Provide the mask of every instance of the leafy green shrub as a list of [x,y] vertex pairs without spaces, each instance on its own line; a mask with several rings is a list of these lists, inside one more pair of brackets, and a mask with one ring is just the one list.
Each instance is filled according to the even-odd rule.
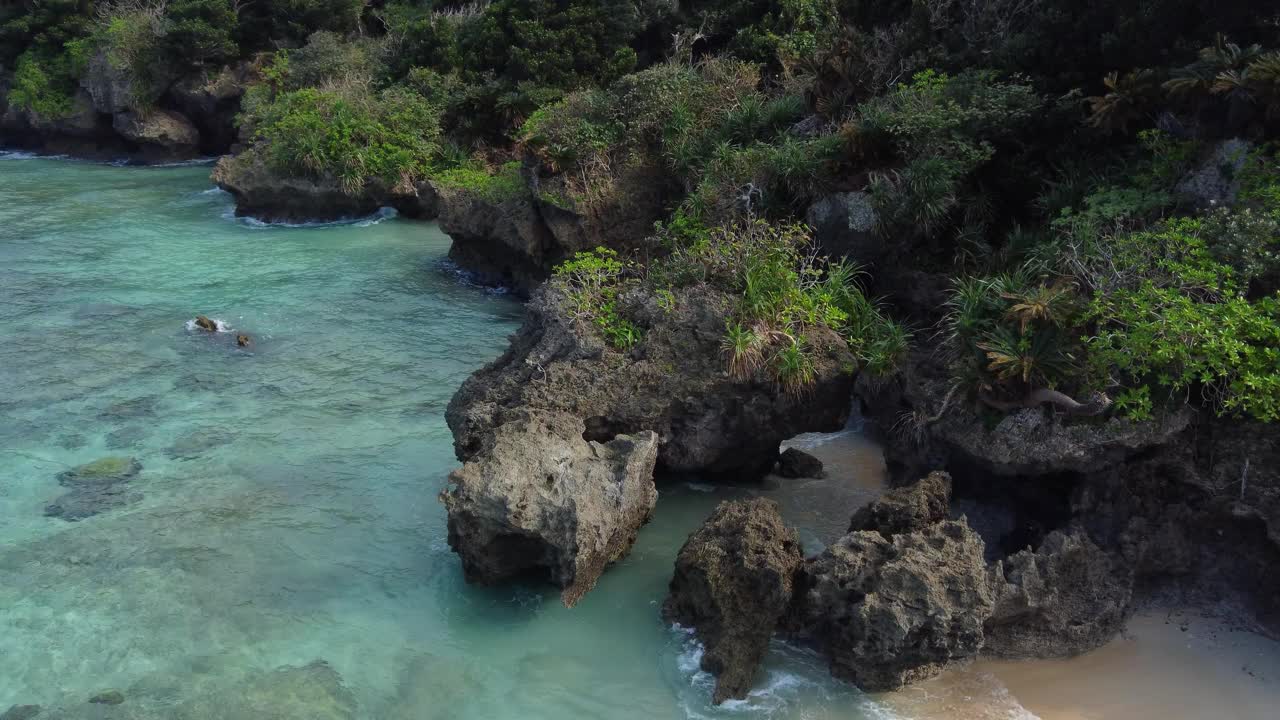
[[1196,390],[1221,412],[1244,415],[1265,421],[1280,421],[1280,296],[1270,295],[1251,301],[1245,298],[1233,268],[1215,259],[1203,236],[1204,226],[1200,220],[1180,219],[1148,232],[1128,233],[1112,238],[1113,254],[1106,262],[1125,269],[1110,271],[1089,305],[1087,316],[1097,327],[1088,339],[1089,363],[1095,375],[1118,374],[1137,392],[1149,394],[1154,386],[1171,393],[1186,394]]
[[280,172],[337,180],[348,194],[359,192],[371,180],[378,179],[394,185],[405,186],[425,177],[439,148],[439,110],[411,91],[394,86],[376,95],[348,94],[310,88],[282,93],[254,110],[251,121],[256,129],[255,139],[266,142],[267,162]]
[[569,300],[572,318],[592,322],[611,345],[620,350],[629,350],[643,338],[643,330],[620,314],[617,303],[621,282],[629,269],[628,264],[618,259],[616,252],[603,246],[592,250],[579,252],[555,269],[555,277]]
[[33,51],[28,51],[18,58],[11,86],[7,98],[9,104],[16,108],[28,111],[47,119],[57,119],[72,113],[73,96],[77,87],[71,71],[70,60],[66,55],[47,57]]

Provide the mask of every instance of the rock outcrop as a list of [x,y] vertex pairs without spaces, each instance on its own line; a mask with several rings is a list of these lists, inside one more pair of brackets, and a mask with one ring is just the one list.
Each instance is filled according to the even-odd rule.
[[830,661],[832,673],[868,691],[887,691],[935,675],[949,663],[978,655],[984,644],[983,623],[995,604],[987,574],[982,540],[962,521],[941,521],[911,532],[886,537],[876,530],[851,532],[804,566],[796,623],[815,642]]
[[141,496],[129,488],[129,483],[141,470],[141,464],[132,457],[106,457],[59,474],[58,483],[68,490],[45,508],[45,515],[69,521],[77,521],[136,502]]
[[747,696],[774,629],[792,601],[794,576],[802,561],[801,547],[796,532],[784,524],[773,500],[758,499],[722,502],[702,527],[689,537],[677,557],[675,574],[663,610],[666,619],[693,628],[705,648],[701,667],[717,677],[714,703]]
[[818,458],[795,448],[788,448],[779,455],[777,470],[778,476],[795,479],[804,478],[822,478],[824,471],[823,463]]
[[1101,646],[1113,638],[1121,629],[1130,612],[1134,581],[1133,572],[1103,551],[1080,529],[1053,531],[1035,551],[1024,550],[996,563],[993,569],[993,590],[996,600],[994,611],[985,624],[985,653],[1005,658],[1040,658],[1073,656]]
[[439,191],[438,209],[440,228],[453,240],[449,255],[450,259],[485,284],[510,287],[527,292],[547,278],[553,266],[567,256],[543,221],[531,195],[524,193],[501,199],[488,198],[478,193],[442,187]]
[[649,519],[657,498],[652,474],[658,451],[658,437],[650,430],[597,442],[584,439],[585,425],[576,417],[564,413],[525,412],[506,420],[489,434],[472,459],[450,475],[450,486],[440,495],[448,511],[449,544],[459,555],[469,582],[491,583],[521,576],[543,577],[563,589],[562,601],[570,607],[594,586],[605,567],[628,552],[639,528]]
[[234,196],[237,215],[253,217],[268,222],[290,222],[327,221],[368,216],[383,207],[392,207],[411,218],[433,219],[436,212],[436,192],[429,182],[422,182],[409,189],[393,189],[382,183],[372,182],[354,193],[348,192],[337,180],[309,178],[279,174],[268,166],[259,149],[251,148],[237,155],[221,157],[210,176],[214,183]]
[[192,156],[197,152],[200,142],[200,135],[195,126],[182,114],[169,110],[158,109],[147,112],[124,111],[116,114],[113,120],[113,127],[119,135],[127,140],[145,148],[158,150],[171,158]]
[[917,531],[948,518],[952,491],[952,479],[946,472],[933,472],[913,485],[893,490],[855,512],[850,521],[849,532],[876,531],[889,540],[895,535]]
[[787,625],[789,632],[812,639],[830,660],[832,672],[870,691],[891,690],[938,673],[947,663],[976,655],[984,644],[983,623],[996,604],[984,558],[984,543],[962,518],[948,521],[951,480],[946,473],[936,472],[910,486],[894,490],[853,515],[850,532],[818,556],[808,559],[799,573],[799,585]]
[[876,233],[877,215],[869,193],[857,191],[836,193],[821,198],[813,203],[806,212],[806,223],[814,229],[816,242],[823,253],[835,258],[846,258],[860,265],[873,265],[884,258],[887,253],[888,246],[883,237]]
[[606,440],[620,433],[655,431],[662,440],[658,463],[665,471],[763,474],[773,466],[781,442],[802,432],[838,430],[847,418],[852,379],[846,369],[853,363],[845,342],[833,333],[814,331],[807,341],[814,354],[815,382],[810,393],[787,394],[766,377],[742,380],[729,377],[720,348],[732,298],[704,285],[679,291],[670,305],[641,290],[624,293],[618,301],[623,311],[644,329],[644,340],[626,353],[609,348],[592,324],[573,320],[565,294],[550,282],[536,292],[527,307],[525,322],[502,357],[470,377],[453,397],[446,414],[459,460],[468,460],[480,451],[489,435],[515,413],[531,410],[565,413],[584,420],[589,439]]

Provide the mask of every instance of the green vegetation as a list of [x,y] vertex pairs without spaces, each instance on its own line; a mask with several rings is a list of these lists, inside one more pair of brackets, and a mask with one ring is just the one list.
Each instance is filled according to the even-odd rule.
[[[643,329],[627,314],[626,288],[643,283],[674,314],[682,288],[705,282],[737,298],[724,338],[727,368],[736,378],[766,378],[796,393],[811,383],[823,335],[844,337],[864,373],[887,376],[908,359],[912,335],[895,318],[909,317],[919,339],[938,328],[953,385],[994,410],[1018,407],[1049,391],[1071,412],[1105,392],[1118,412],[1141,419],[1183,402],[1228,414],[1275,421],[1277,413],[1276,303],[1280,286],[1280,44],[1277,18],[1245,0],[954,1],[754,0],[495,0],[491,2],[318,0],[37,0],[0,10],[0,65],[9,70],[8,104],[48,121],[73,113],[80,85],[109,67],[124,76],[139,108],[175,103],[166,90],[180,78],[239,63],[254,80],[242,102],[240,124],[258,156],[278,172],[336,181],[349,192],[408,187],[423,180],[491,202],[540,201],[606,224],[613,216],[662,221],[652,238],[629,237],[569,260],[556,275],[577,302],[575,313],[621,350],[643,342]],[[823,253],[843,249],[842,236],[826,248],[800,225],[816,201],[844,192],[866,192],[874,215],[875,264],[861,270]],[[612,253],[639,246],[634,264]]]

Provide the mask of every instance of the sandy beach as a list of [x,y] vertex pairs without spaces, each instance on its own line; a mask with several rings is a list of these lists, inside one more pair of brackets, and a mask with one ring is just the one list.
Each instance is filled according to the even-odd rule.
[[1038,718],[1042,720],[1272,720],[1280,716],[1280,642],[1234,627],[1226,622],[1192,611],[1148,610],[1132,618],[1124,635],[1096,651],[1066,660],[1014,661],[981,660],[952,671],[942,677],[884,697],[882,702],[901,717],[934,720],[991,720],[1013,718]]

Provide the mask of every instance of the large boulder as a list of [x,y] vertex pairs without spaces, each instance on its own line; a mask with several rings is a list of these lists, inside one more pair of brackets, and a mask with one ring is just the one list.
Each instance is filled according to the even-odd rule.
[[913,533],[895,535],[891,540],[874,531],[851,532],[804,566],[799,624],[828,657],[833,674],[869,691],[887,691],[938,674],[947,663],[975,656],[984,645],[983,620],[990,615],[994,602],[984,562],[982,540],[963,522],[945,521]]
[[623,293],[618,306],[644,330],[644,340],[625,353],[608,346],[592,323],[575,320],[566,294],[553,281],[538,289],[527,306],[525,322],[504,355],[470,377],[451,400],[446,414],[460,461],[473,457],[485,444],[487,437],[513,414],[528,409],[540,409],[583,418],[590,438],[606,440],[616,434],[652,430],[663,439],[658,461],[665,470],[683,472],[764,474],[774,465],[780,442],[803,432],[838,430],[849,413],[853,360],[843,339],[827,331],[814,330],[806,339],[813,354],[815,384],[808,393],[786,393],[764,374],[743,380],[729,376],[721,347],[726,320],[735,299],[706,285],[682,289],[666,302],[641,288]]
[[1005,658],[1040,658],[1073,656],[1101,646],[1110,640],[1121,630],[1129,612],[1134,582],[1133,572],[1122,563],[1116,562],[1079,529],[1051,532],[1036,551],[1024,550],[996,563],[992,573],[996,605],[985,625],[985,653]]
[[779,476],[792,479],[807,478],[821,478],[824,473],[824,466],[821,460],[807,453],[796,448],[788,448],[779,455],[776,471]]
[[541,575],[563,589],[562,600],[570,607],[594,586],[606,566],[622,557],[630,548],[641,525],[648,521],[657,499],[652,474],[658,451],[658,437],[652,432],[644,431],[598,443],[584,439],[585,425],[576,417],[561,413],[527,412],[496,427],[470,461],[451,474],[449,487],[440,496],[448,511],[449,544],[459,555],[469,582],[492,583],[520,576]]
[[199,130],[182,114],[170,110],[156,109],[145,112],[127,111],[118,113],[114,116],[112,125],[116,132],[129,141],[147,148],[159,150],[170,156],[192,155],[197,151],[200,140]]
[[703,669],[717,676],[714,703],[748,695],[774,629],[791,602],[794,576],[803,559],[797,533],[785,525],[773,500],[759,499],[722,502],[702,527],[690,536],[677,557],[675,572],[663,610],[666,619],[693,628],[706,649],[701,660]]
[[982,540],[964,521],[938,520],[933,509],[949,488],[945,475],[937,474],[923,480],[911,496],[900,492],[880,509],[854,520],[855,527],[865,527],[849,533],[819,555],[805,562],[788,628],[815,641],[828,658],[834,675],[854,682],[866,691],[887,691],[936,674],[948,663],[977,655],[984,645],[984,622],[995,606]]
[[68,112],[53,116],[45,116],[32,111],[23,112],[25,117],[24,124],[36,133],[47,136],[63,136],[71,138],[86,139],[93,138],[104,132],[89,94],[81,90],[73,94]]

